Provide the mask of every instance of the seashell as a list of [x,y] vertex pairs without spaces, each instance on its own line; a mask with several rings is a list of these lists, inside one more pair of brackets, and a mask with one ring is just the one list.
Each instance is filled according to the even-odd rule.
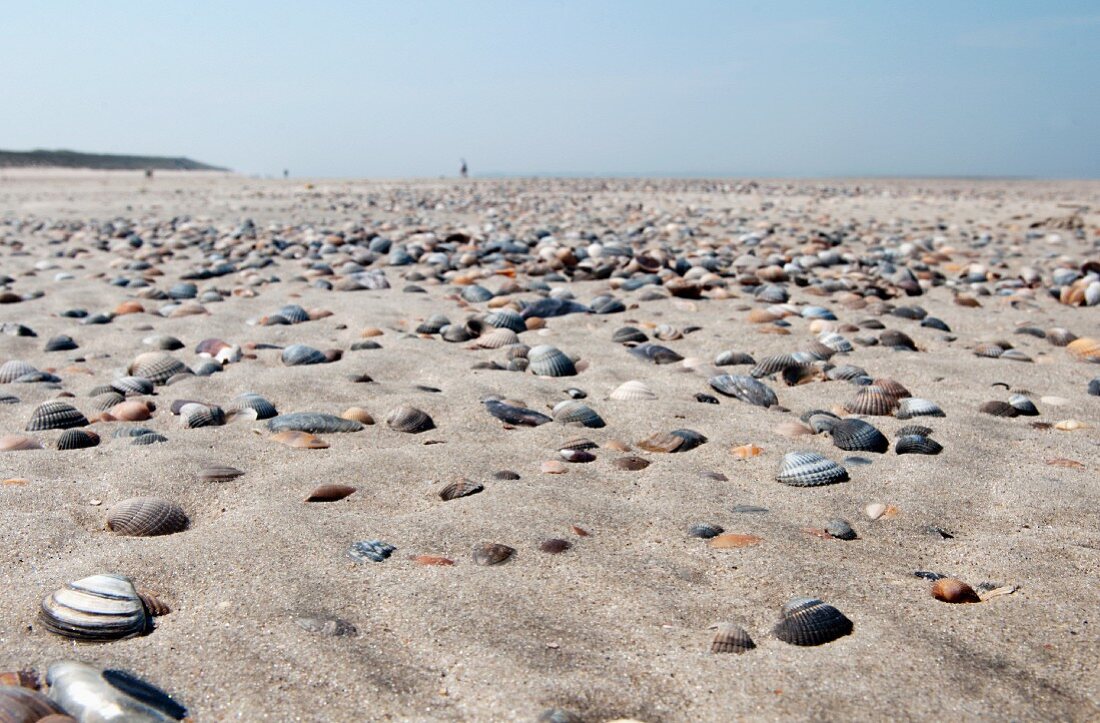
[[547,345],[540,345],[531,348],[527,356],[531,371],[535,374],[541,376],[555,377],[572,376],[576,374],[577,370],[573,361],[557,348]]
[[472,554],[472,558],[475,564],[482,566],[491,566],[503,564],[509,561],[514,555],[516,551],[514,548],[501,544],[495,543],[483,543],[474,546]]
[[650,465],[650,461],[637,456],[630,455],[618,458],[611,463],[618,469],[626,471],[639,471],[644,469]]
[[449,501],[463,497],[474,495],[484,490],[483,484],[464,479],[445,486],[439,493],[439,497],[445,501]]
[[474,343],[475,347],[486,349],[497,349],[520,344],[520,340],[515,331],[507,328],[498,328],[478,337]]
[[142,377],[155,384],[162,385],[170,378],[178,374],[186,373],[190,371],[183,362],[164,352],[154,351],[140,354],[132,361],[127,370],[128,375]]
[[830,413],[818,410],[808,416],[806,421],[813,433],[818,434],[830,432],[836,424],[842,421],[837,416]]
[[289,429],[273,434],[271,438],[275,441],[293,448],[304,449],[327,449],[329,444],[315,435],[310,433]]
[[825,527],[825,531],[831,536],[835,538],[847,541],[854,540],[858,536],[848,521],[841,518],[837,518],[829,521]]
[[890,378],[874,378],[873,385],[879,387],[887,394],[897,400],[908,398],[912,396],[908,389],[898,382]]
[[153,382],[145,377],[137,376],[127,376],[115,379],[109,386],[117,392],[125,396],[134,395],[148,395],[153,393],[155,388]]
[[565,388],[564,392],[571,398],[574,399],[583,399],[588,397],[587,393],[583,390],[575,387]]
[[876,385],[870,385],[861,388],[852,399],[844,404],[844,410],[851,414],[879,416],[889,415],[898,404],[898,400],[881,387]]
[[752,356],[746,353],[737,351],[730,350],[721,352],[716,356],[713,362],[715,366],[727,366],[751,364],[755,365],[756,361]]
[[317,487],[305,498],[304,502],[333,502],[341,500],[353,494],[357,491],[356,487],[340,484],[322,484]]
[[782,607],[780,620],[773,631],[777,638],[790,644],[802,646],[812,646],[831,642],[852,632],[854,626],[850,620],[834,607],[814,598],[794,598]]
[[935,599],[949,603],[977,603],[982,601],[977,593],[966,583],[954,578],[943,577],[937,580],[932,584],[931,593]]
[[368,411],[360,407],[350,407],[340,414],[340,417],[347,420],[359,422],[364,425],[372,425],[375,421]]
[[699,446],[707,441],[705,436],[692,430],[682,429],[666,433],[658,433],[637,443],[638,447],[647,451],[661,453],[669,453],[684,452]]
[[859,419],[842,419],[834,422],[828,432],[832,438],[834,445],[840,449],[848,451],[862,451],[880,453],[885,453],[889,448],[889,441],[879,430],[872,425]]
[[[38,675],[33,669],[24,669],[26,670],[0,672],[0,686],[9,686],[35,690],[39,690],[41,686]],[[1,703],[0,710],[3,710]]]
[[119,402],[107,411],[114,420],[123,421],[144,421],[150,419],[152,415],[152,411],[151,407],[155,408],[152,403],[136,400]]
[[596,456],[589,452],[584,450],[564,449],[558,452],[566,462],[575,463],[589,463],[597,460]]
[[643,343],[648,341],[647,335],[641,330],[631,326],[626,326],[618,329],[612,335],[612,342],[617,343]]
[[905,435],[898,438],[895,444],[895,453],[899,455],[904,454],[915,454],[936,455],[940,453],[943,449],[942,445],[925,436],[919,435]]
[[815,434],[814,430],[807,426],[798,422],[792,421],[785,421],[777,425],[774,431],[782,436],[791,437],[795,437]]
[[767,408],[779,403],[774,391],[751,376],[723,374],[709,378],[709,385],[723,395],[730,396],[750,404]]
[[10,383],[23,376],[37,372],[38,370],[27,362],[20,360],[10,360],[0,365],[0,383]]
[[750,376],[754,378],[759,378],[776,374],[781,373],[790,368],[795,367],[799,367],[806,364],[811,360],[798,357],[793,354],[780,354],[763,357],[750,372]]
[[1026,416],[1039,416],[1039,411],[1028,397],[1021,394],[1014,394],[1010,396],[1008,403],[1016,410],[1019,415]]
[[827,332],[820,335],[817,339],[817,341],[835,353],[848,353],[854,350],[852,343],[846,338],[837,332]]
[[1067,344],[1066,348],[1070,355],[1079,360],[1096,363],[1100,363],[1100,340],[1093,339],[1085,337],[1077,339]]
[[20,402],[20,399],[14,395],[0,394],[0,404],[16,404]]
[[450,320],[445,315],[439,314],[434,314],[415,328],[415,333],[420,334],[433,335],[439,333],[442,328],[451,324]]
[[100,437],[95,433],[89,430],[75,429],[67,429],[59,437],[56,443],[56,448],[63,451],[68,450],[89,448],[97,446],[100,441]]
[[899,419],[904,420],[919,416],[944,417],[946,416],[942,409],[933,402],[925,399],[910,397],[899,401],[895,416]]
[[707,523],[697,523],[688,528],[688,536],[703,539],[711,539],[724,532],[724,529],[720,526]]
[[237,396],[228,406],[228,411],[233,414],[250,410],[255,412],[256,418],[260,420],[269,419],[278,415],[276,408],[273,404],[263,397],[257,394],[249,392]]
[[552,412],[553,418],[560,423],[566,424],[577,423],[589,428],[603,428],[606,424],[599,414],[582,402],[573,400],[563,400],[554,406]]
[[65,716],[65,710],[44,694],[26,687],[5,684],[0,686],[0,723],[36,723],[48,718],[54,721],[61,720],[75,720]]
[[70,336],[64,335],[58,335],[48,340],[44,346],[44,351],[48,352],[76,350],[79,346]]
[[743,445],[732,447],[731,452],[740,459],[747,459],[761,455],[764,449],[752,443]]
[[1046,330],[1045,337],[1052,345],[1064,348],[1079,338],[1074,333],[1064,328],[1057,327]]
[[983,403],[979,408],[979,411],[986,414],[1003,417],[1014,417],[1019,414],[1018,410],[1010,404],[1006,402],[994,400]]
[[359,541],[352,544],[346,552],[346,555],[357,562],[384,562],[397,548],[380,540],[370,540],[368,541]]
[[273,432],[294,431],[313,433],[349,433],[363,430],[363,424],[359,421],[325,413],[311,412],[298,412],[280,415],[270,419],[267,424],[268,429]]
[[746,630],[740,626],[729,623],[721,623],[711,627],[716,629],[711,645],[711,652],[716,654],[721,653],[731,653],[740,654],[757,647]]
[[280,356],[283,364],[289,366],[309,365],[326,363],[330,361],[323,351],[301,344],[295,344],[285,348]]
[[735,549],[755,545],[762,541],[762,538],[750,534],[722,533],[710,539],[707,543],[709,547],[716,549]]
[[642,360],[660,365],[678,362],[683,360],[682,356],[674,351],[663,346],[647,342],[628,349],[629,353]]
[[1089,381],[1087,387],[1087,394],[1094,396],[1100,396],[1100,376]]
[[163,351],[172,351],[184,348],[185,344],[177,338],[169,335],[153,335],[143,339],[142,342],[147,345]]
[[441,566],[452,566],[455,564],[453,560],[444,557],[431,555],[418,555],[412,558],[415,563],[420,565]]
[[485,323],[495,328],[501,328],[510,330],[518,334],[527,330],[527,325],[521,314],[511,309],[504,308],[496,310],[487,314],[484,318]]
[[416,434],[435,428],[433,420],[426,412],[411,406],[402,405],[390,411],[386,417],[386,424],[395,431]]
[[895,432],[895,436],[899,437],[911,435],[915,435],[928,437],[932,435],[934,431],[930,428],[922,425],[917,425],[907,425],[900,428]]
[[1006,349],[995,343],[983,343],[977,345],[974,349],[974,355],[976,356],[990,358],[1000,358],[1004,353]]
[[507,424],[519,426],[537,426],[552,421],[551,417],[530,409],[511,405],[495,400],[486,400],[484,404],[486,409],[491,415]]
[[517,480],[521,478],[519,474],[511,470],[501,470],[493,473],[493,478],[499,480]]
[[828,369],[825,374],[828,379],[836,381],[851,381],[855,379],[868,376],[866,370],[855,365],[845,364]]
[[234,467],[225,465],[209,465],[202,468],[199,473],[200,480],[209,481],[215,481],[222,482],[232,480],[244,475],[243,471]]
[[540,467],[540,471],[546,474],[566,474],[566,467],[559,460],[549,460],[541,463]]
[[1068,419],[1066,420],[1062,420],[1054,424],[1054,428],[1060,431],[1074,431],[1087,428],[1089,426],[1075,419]]
[[39,618],[45,628],[55,634],[80,640],[93,641],[114,640],[138,635],[148,630],[149,616],[142,601],[129,578],[113,574],[98,574],[70,583],[45,598],[41,604]]
[[542,541],[539,546],[540,551],[550,554],[559,554],[566,551],[572,547],[571,543],[565,540],[557,538],[553,538]]
[[106,522],[107,529],[123,536],[147,537],[165,535],[179,532],[187,528],[188,518],[180,506],[165,499],[154,497],[137,497],[125,500],[110,508]]
[[1018,349],[1007,349],[999,358],[1003,360],[1008,360],[1026,362],[1032,362],[1033,360],[1030,356]]
[[60,661],[49,666],[46,678],[49,685],[49,697],[73,717],[65,720],[96,721],[114,720],[135,723],[156,723],[182,720],[187,717],[187,709],[162,690],[140,678],[123,670],[109,669],[102,670],[83,663],[72,661]]
[[842,482],[850,479],[847,470],[842,466],[815,452],[804,451],[786,453],[783,459],[777,477],[778,482],[792,486],[805,487],[826,485]]
[[902,332],[895,330],[885,330],[879,336],[879,341],[883,346],[913,351],[918,351],[915,342],[907,335]]
[[159,433],[149,431],[147,433],[133,436],[131,443],[132,445],[145,446],[168,441],[168,439]]
[[185,427],[190,429],[213,426],[220,426],[225,424],[225,415],[223,410],[219,407],[193,403],[183,404],[180,410],[180,417]]
[[468,341],[473,338],[469,331],[464,326],[456,324],[451,324],[441,328],[440,335],[445,341],[453,343],[459,343]]
[[609,394],[609,398],[618,401],[631,401],[652,400],[658,397],[649,387],[639,380],[630,380],[619,386]]
[[26,427],[26,431],[38,431],[52,429],[64,429],[85,426],[89,423],[85,416],[68,403],[54,400],[43,403],[34,410]]
[[321,615],[317,616],[305,616],[295,618],[294,623],[307,632],[333,637],[355,636],[358,632],[355,626],[348,622],[335,617]]

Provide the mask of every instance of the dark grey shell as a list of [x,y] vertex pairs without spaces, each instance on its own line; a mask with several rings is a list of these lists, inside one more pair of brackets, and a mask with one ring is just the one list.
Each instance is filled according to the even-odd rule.
[[906,435],[898,438],[895,444],[895,450],[896,454],[915,454],[936,455],[940,453],[943,449],[942,445],[931,439],[925,436],[917,435]]
[[641,343],[648,341],[647,335],[641,330],[632,326],[626,326],[618,329],[612,334],[612,341],[616,343],[626,343],[630,342]]
[[438,333],[446,326],[451,324],[450,320],[444,314],[434,314],[416,327],[415,332],[419,334],[433,335]]
[[560,377],[576,375],[577,371],[573,361],[557,348],[549,345],[540,345],[531,348],[527,355],[530,370],[537,375],[551,377]]
[[801,367],[813,360],[802,356],[797,356],[794,354],[780,354],[763,357],[754,367],[750,372],[750,376],[754,378],[759,378],[781,373],[791,368]]
[[790,644],[802,646],[812,646],[828,643],[853,632],[853,623],[834,607],[814,598],[794,598],[782,608],[780,620],[773,631],[777,638]]
[[389,427],[396,431],[415,434],[435,428],[433,419],[425,412],[412,406],[402,405],[390,411],[386,417],[386,422]]
[[841,421],[839,417],[826,413],[816,413],[809,416],[806,422],[816,434],[826,433],[831,431],[836,424]]
[[885,453],[889,448],[889,441],[879,430],[872,425],[859,419],[842,419],[832,424],[832,428],[828,430],[836,447],[848,451],[863,451],[879,453]]
[[256,414],[256,418],[260,420],[269,419],[278,415],[276,407],[269,401],[265,398],[257,394],[249,392],[240,395],[230,402],[228,409],[231,412],[239,412],[247,410],[253,410]]
[[492,327],[509,329],[518,334],[527,331],[526,323],[522,316],[516,311],[509,309],[500,309],[487,314],[484,318],[485,323]]
[[137,497],[122,501],[110,508],[106,521],[107,529],[119,535],[145,537],[172,534],[186,529],[188,522],[187,515],[179,505],[165,499],[154,497]]
[[879,340],[883,346],[892,347],[896,349],[904,349],[914,351],[918,350],[915,343],[910,337],[902,332],[895,330],[887,330],[880,333]]
[[52,429],[66,429],[85,426],[89,423],[86,417],[74,407],[65,402],[55,400],[42,403],[34,410],[26,427],[26,431],[38,431]]
[[284,349],[281,355],[282,364],[289,366],[308,365],[328,363],[329,359],[322,351],[303,344],[295,344],[289,346]]
[[748,633],[743,627],[730,623],[722,623],[715,626],[716,631],[711,644],[711,652],[716,654],[721,653],[731,653],[740,654],[757,647]]
[[673,363],[682,361],[683,357],[674,351],[666,347],[656,344],[646,342],[628,349],[629,353],[645,361],[660,365]]
[[448,342],[457,343],[468,341],[474,337],[465,326],[457,324],[450,324],[441,329],[441,338]]
[[10,383],[21,377],[38,371],[35,367],[22,360],[10,360],[0,365],[0,383]]
[[315,434],[324,433],[341,433],[361,431],[364,427],[359,421],[344,419],[336,415],[313,412],[300,412],[280,415],[270,419],[267,424],[269,431],[278,432],[290,430],[306,432]]
[[44,346],[44,351],[48,352],[76,350],[80,346],[70,336],[64,335],[59,335],[49,339]]
[[1038,416],[1040,412],[1034,404],[1027,396],[1020,394],[1014,394],[1010,396],[1008,403],[1022,416]]
[[724,532],[724,528],[718,525],[707,523],[696,523],[688,528],[688,536],[703,539],[710,539]]
[[838,381],[849,381],[859,378],[868,376],[866,370],[858,366],[849,364],[845,364],[830,368],[825,373],[826,377],[831,380]]
[[482,286],[474,284],[465,287],[462,292],[461,295],[464,300],[471,303],[481,303],[492,299],[494,295],[492,291]]
[[1087,394],[1094,396],[1100,396],[1100,377],[1092,379],[1088,382],[1087,389]]
[[979,406],[979,411],[983,413],[1001,417],[1014,417],[1019,414],[1018,410],[1012,405],[1007,402],[996,400],[986,402]]
[[156,432],[149,432],[141,435],[134,436],[131,442],[132,445],[143,446],[160,443],[169,441],[166,437]]
[[848,521],[841,518],[836,518],[829,521],[825,527],[825,531],[830,535],[835,538],[847,541],[854,540],[858,536]]
[[69,450],[96,447],[100,442],[100,437],[95,433],[89,430],[77,429],[67,429],[59,436],[56,445],[57,450]]
[[184,343],[176,337],[168,335],[156,335],[144,338],[143,343],[163,351],[172,351],[184,348]]
[[1059,327],[1050,328],[1046,333],[1046,338],[1053,346],[1064,347],[1076,340],[1078,337],[1072,332],[1067,329]]
[[729,350],[718,353],[714,360],[714,366],[727,366],[756,364],[756,360],[748,353],[732,350]]
[[472,558],[475,564],[482,566],[491,566],[503,564],[509,561],[514,555],[516,551],[514,548],[498,543],[483,543],[474,546],[472,553]]
[[530,409],[513,406],[496,400],[486,400],[484,404],[487,411],[496,418],[508,424],[520,426],[537,426],[552,421],[551,417]]
[[359,541],[352,544],[347,551],[347,556],[358,562],[383,562],[397,549],[393,546],[380,540],[370,540],[366,541]]
[[552,411],[554,420],[564,424],[577,423],[590,428],[603,428],[606,424],[597,412],[583,402],[574,400],[563,400],[555,405]]
[[89,641],[101,641],[128,638],[145,632],[149,623],[149,617],[142,601],[129,578],[113,574],[98,574],[70,583],[43,599],[39,613],[39,620],[47,630],[60,636]]
[[461,480],[447,485],[439,492],[440,499],[448,501],[476,494],[484,490],[484,486],[482,484],[468,480]]
[[166,383],[168,379],[178,374],[190,372],[187,366],[180,360],[164,352],[147,352],[137,356],[127,369],[128,375],[143,377],[158,385]]
[[900,428],[895,432],[895,437],[901,437],[909,435],[915,435],[927,437],[933,435],[933,430],[927,426],[914,424],[912,425],[907,425]]
[[115,379],[111,384],[111,388],[123,395],[146,395],[153,394],[155,386],[153,382],[149,379],[141,376],[126,376]]
[[778,399],[774,391],[764,384],[751,376],[722,374],[709,379],[709,385],[721,394],[733,397],[750,404],[766,408],[778,404]]
[[910,397],[899,401],[895,417],[904,420],[919,416],[942,417],[946,416],[943,410],[933,402],[922,398]]
[[777,478],[779,482],[792,486],[805,487],[820,486],[842,482],[849,479],[848,472],[844,467],[816,452],[801,451],[787,453],[783,458]]
[[311,320],[308,313],[302,306],[295,304],[291,304],[282,307],[274,313],[284,318],[292,324],[302,323]]

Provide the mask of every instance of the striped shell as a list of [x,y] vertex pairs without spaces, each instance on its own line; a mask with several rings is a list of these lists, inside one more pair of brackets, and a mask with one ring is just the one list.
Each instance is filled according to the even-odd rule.
[[507,424],[519,426],[537,426],[552,421],[551,417],[530,409],[511,405],[492,399],[484,401],[485,409],[494,417]]
[[88,448],[97,446],[100,442],[100,438],[96,433],[89,430],[77,429],[67,429],[59,437],[56,443],[57,450],[68,450]]
[[507,328],[496,328],[478,337],[474,342],[474,346],[485,349],[497,349],[520,344],[519,338],[515,331]]
[[49,699],[46,695],[30,688],[13,685],[0,685],[0,720],[4,723],[34,723],[49,718],[51,723],[55,721],[76,721],[64,715],[65,711],[57,704]]
[[49,352],[74,350],[78,348],[78,344],[69,336],[65,335],[58,335],[48,340],[44,347],[44,351]]
[[946,416],[943,410],[933,402],[920,398],[910,397],[899,401],[896,417],[903,420],[921,416],[942,417]]
[[711,539],[725,531],[721,526],[709,523],[696,523],[688,528],[688,536],[703,539]]
[[121,394],[117,392],[112,391],[107,393],[98,395],[93,398],[92,403],[93,408],[99,411],[105,411],[124,401],[125,397]]
[[943,449],[942,445],[924,435],[919,435],[912,434],[900,436],[895,443],[895,453],[899,455],[904,454],[913,454],[936,455],[940,453]]
[[894,379],[888,378],[874,378],[873,384],[883,389],[885,393],[891,396],[896,400],[907,398],[912,396],[908,389]]
[[365,541],[357,541],[350,546],[346,553],[348,557],[358,562],[365,562],[369,561],[378,563],[383,562],[397,549],[393,546],[380,540],[367,540]]
[[1022,394],[1012,394],[1009,399],[1009,404],[1016,409],[1019,414],[1023,416],[1038,416],[1040,412],[1031,400],[1026,396]]
[[521,315],[517,312],[511,309],[500,309],[486,315],[484,318],[485,323],[495,328],[500,328],[509,329],[514,332],[521,333],[527,330],[526,323]]
[[193,403],[189,403],[182,406],[180,410],[180,417],[184,426],[190,429],[213,426],[220,426],[225,424],[225,413],[220,407]]
[[844,408],[849,414],[880,416],[889,415],[894,410],[898,403],[896,398],[881,387],[876,385],[870,385],[860,389],[853,398],[844,404]]
[[609,398],[618,401],[631,401],[652,400],[658,397],[649,387],[639,380],[630,380],[622,384],[610,393]]
[[514,548],[498,543],[484,543],[474,546],[472,553],[472,558],[475,564],[482,566],[491,566],[503,564],[510,560],[516,551]]
[[732,350],[728,350],[718,353],[713,362],[715,366],[728,366],[739,365],[756,364],[756,360],[748,353]]
[[132,361],[127,370],[128,375],[143,377],[151,381],[155,384],[164,384],[170,378],[178,374],[190,372],[185,364],[168,353],[157,351],[141,353]]
[[837,353],[847,353],[853,351],[853,345],[849,340],[840,334],[835,332],[826,332],[819,336],[817,340],[822,344]]
[[1085,337],[1077,339],[1068,343],[1066,348],[1070,355],[1079,360],[1096,363],[1100,363],[1100,340]]
[[540,345],[531,348],[527,355],[530,371],[539,376],[556,377],[571,376],[575,375],[577,371],[573,361],[556,347],[545,345]]
[[185,530],[188,524],[188,518],[180,506],[170,501],[155,497],[135,497],[123,501],[110,508],[107,515],[106,524],[108,530],[123,536],[147,537],[171,534]]
[[132,445],[141,446],[145,446],[168,441],[166,437],[156,432],[149,432],[141,435],[134,436],[131,442]]
[[552,412],[553,418],[557,421],[564,424],[577,423],[589,428],[601,428],[607,425],[595,410],[582,402],[574,400],[563,400],[554,406]]
[[142,601],[129,578],[114,574],[98,574],[70,583],[46,597],[41,604],[39,618],[45,628],[55,634],[80,640],[101,641],[131,637],[145,632],[149,623],[149,617]]
[[451,324],[450,320],[445,315],[439,314],[434,314],[416,327],[415,334],[433,335],[439,333],[444,327]]
[[707,442],[707,438],[700,433],[689,429],[679,429],[666,433],[658,433],[638,442],[637,446],[646,451],[662,453],[676,453],[689,451]]
[[716,631],[711,643],[711,653],[732,653],[741,654],[756,647],[747,631],[743,627],[730,623],[722,623],[715,626]]
[[154,393],[154,383],[149,379],[142,376],[126,376],[115,379],[110,386],[117,392],[125,396],[130,395],[148,395]]
[[479,483],[464,479],[447,485],[439,492],[439,496],[443,501],[448,501],[476,494],[484,490],[484,486]]
[[26,431],[36,431],[52,429],[64,429],[85,426],[89,423],[86,417],[80,412],[65,401],[47,401],[35,409],[26,427]]
[[736,375],[722,374],[709,379],[710,386],[722,394],[733,397],[750,404],[766,408],[778,404],[778,399],[774,391],[753,377],[744,375]]
[[403,405],[392,409],[386,416],[386,423],[392,430],[408,433],[419,433],[435,428],[433,420],[426,412],[411,406]]
[[792,486],[805,487],[820,486],[842,482],[849,479],[848,472],[844,467],[816,452],[801,451],[788,453],[784,456],[777,477],[778,482]]
[[612,341],[616,343],[625,343],[629,342],[642,343],[648,341],[647,335],[638,328],[630,326],[626,326],[618,329],[612,334]]
[[992,358],[999,358],[1004,354],[1005,349],[999,345],[994,343],[980,343],[974,349],[974,355],[979,357]]
[[909,435],[930,436],[933,434],[933,430],[926,426],[914,424],[912,425],[907,425],[900,428],[895,432],[895,437],[900,437]]
[[1055,327],[1046,331],[1045,337],[1052,345],[1060,347],[1065,347],[1079,338],[1076,335],[1067,329],[1059,327]]
[[257,394],[249,392],[240,395],[233,399],[228,406],[228,411],[232,413],[239,413],[250,409],[256,413],[256,419],[262,420],[274,417],[278,414],[276,407],[269,401],[263,397]]
[[782,354],[763,357],[749,373],[754,378],[760,378],[783,372],[790,368],[801,367],[813,360],[809,356],[798,353],[796,354]]
[[330,414],[313,412],[299,412],[280,415],[270,419],[267,424],[268,429],[273,432],[280,432],[290,430],[317,434],[326,433],[348,433],[362,430],[364,426],[361,422]]
[[883,346],[914,351],[918,350],[912,338],[902,332],[895,330],[886,330],[881,333],[879,337],[880,341]]
[[678,362],[683,360],[682,356],[669,348],[659,345],[646,342],[633,347],[627,351],[633,355],[645,361],[660,365]]
[[850,451],[862,451],[884,453],[889,450],[889,441],[879,430],[872,425],[859,419],[843,419],[833,423],[829,433],[832,438],[834,445],[840,449]]
[[773,631],[777,638],[790,644],[802,646],[813,646],[831,642],[852,632],[854,626],[850,620],[834,607],[814,598],[795,598],[783,606],[780,619]]
[[0,383],[10,383],[25,375],[37,372],[38,370],[27,362],[20,360],[10,360],[0,365]]
[[325,353],[319,350],[309,346],[301,344],[295,344],[285,348],[281,355],[281,360],[284,365],[289,366],[310,365],[327,363],[329,360]]

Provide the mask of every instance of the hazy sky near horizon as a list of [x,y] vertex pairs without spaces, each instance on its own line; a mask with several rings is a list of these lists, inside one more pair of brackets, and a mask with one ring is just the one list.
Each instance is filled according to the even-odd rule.
[[66,2],[43,0],[0,4],[0,149],[59,148],[100,152],[186,156],[247,173],[342,177],[454,176],[463,156],[474,173],[758,175],[988,175],[1100,178],[1100,3],[942,0],[908,3],[883,0],[800,2],[546,0],[342,2]]

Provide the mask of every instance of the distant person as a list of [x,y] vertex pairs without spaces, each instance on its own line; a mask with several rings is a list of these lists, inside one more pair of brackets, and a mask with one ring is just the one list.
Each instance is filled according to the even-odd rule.
[[286,179],[289,177],[289,171],[288,169],[284,169],[283,172],[283,178]]
[[461,159],[460,176],[464,179],[468,177],[468,168],[465,159]]
[[144,175],[146,179],[152,179],[153,177],[153,169],[149,168],[148,168],[144,170]]

